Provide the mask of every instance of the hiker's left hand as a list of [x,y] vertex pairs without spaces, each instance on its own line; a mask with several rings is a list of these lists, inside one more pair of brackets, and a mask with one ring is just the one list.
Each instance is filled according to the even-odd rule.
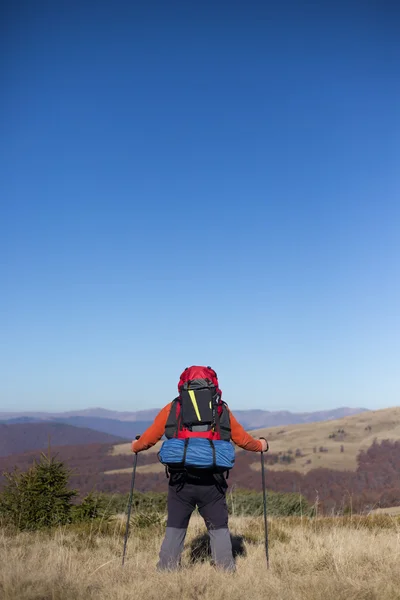
[[133,439],[131,446],[132,452],[137,453],[138,453],[137,447],[139,438],[139,436],[138,435],[134,441]]

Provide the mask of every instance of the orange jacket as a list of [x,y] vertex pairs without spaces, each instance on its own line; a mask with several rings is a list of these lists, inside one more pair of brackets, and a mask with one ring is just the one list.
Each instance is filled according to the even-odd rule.
[[[172,402],[164,407],[157,415],[153,423],[141,436],[139,440],[132,442],[132,451],[137,453],[147,449],[155,445],[161,438],[164,434],[167,421],[172,403]],[[234,443],[245,450],[256,452],[260,452],[262,448],[261,441],[254,438],[248,434],[235,418],[229,409],[231,432],[231,438]]]

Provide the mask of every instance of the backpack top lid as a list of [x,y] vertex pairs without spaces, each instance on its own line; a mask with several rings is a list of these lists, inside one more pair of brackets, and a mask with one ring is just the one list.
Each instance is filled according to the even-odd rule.
[[189,388],[191,382],[195,382],[204,385],[204,387],[211,386],[215,387],[216,391],[221,399],[222,393],[220,389],[216,372],[210,366],[192,366],[186,368],[182,373],[178,385],[178,391],[180,394],[182,390]]

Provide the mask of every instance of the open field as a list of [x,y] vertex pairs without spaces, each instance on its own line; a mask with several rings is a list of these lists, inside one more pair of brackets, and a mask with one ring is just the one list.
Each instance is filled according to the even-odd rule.
[[[295,453],[298,448],[303,455],[290,464],[279,463],[267,466],[271,470],[294,470],[305,473],[313,469],[321,467],[339,470],[355,470],[357,465],[357,456],[360,450],[365,450],[370,447],[374,440],[400,440],[400,406],[383,410],[366,412],[336,420],[327,421],[257,430],[250,433],[255,437],[264,436],[269,440],[271,453],[281,453],[285,454],[290,450]],[[131,444],[118,444],[112,447],[111,455],[126,454],[131,454]],[[142,466],[141,472],[161,472],[163,467],[149,464]],[[251,467],[257,472],[260,468],[260,463],[257,457]],[[156,445],[145,453],[155,453],[159,450],[161,443]],[[158,462],[154,455],[154,463]]]
[[279,600],[400,600],[400,522],[389,516],[372,518],[334,519],[278,519],[270,521],[270,571],[266,569],[263,542],[263,524],[261,519],[239,517],[231,520],[231,533],[243,536],[246,555],[237,558],[237,574],[229,575],[216,571],[209,562],[189,564],[190,547],[196,537],[205,531],[199,519],[194,518],[189,529],[182,570],[175,573],[158,573],[155,569],[162,533],[162,524],[145,529],[132,528],[125,568],[120,567],[123,541],[123,520],[116,520],[100,530],[99,525],[76,526],[47,533],[24,533],[14,534],[0,529],[0,597],[4,600],[115,600],[180,598],[184,600],[261,600],[268,598]]

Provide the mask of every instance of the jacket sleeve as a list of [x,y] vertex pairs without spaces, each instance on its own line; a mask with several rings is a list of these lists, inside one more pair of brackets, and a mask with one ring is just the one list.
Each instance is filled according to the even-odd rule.
[[229,410],[231,429],[231,437],[233,442],[238,446],[245,450],[250,451],[257,452],[261,452],[262,446],[261,441],[256,439],[247,433],[244,428],[240,424]]
[[147,449],[155,445],[161,438],[164,434],[167,421],[172,403],[172,401],[162,409],[155,418],[153,423],[140,437],[140,439],[132,442],[132,451],[137,453]]

